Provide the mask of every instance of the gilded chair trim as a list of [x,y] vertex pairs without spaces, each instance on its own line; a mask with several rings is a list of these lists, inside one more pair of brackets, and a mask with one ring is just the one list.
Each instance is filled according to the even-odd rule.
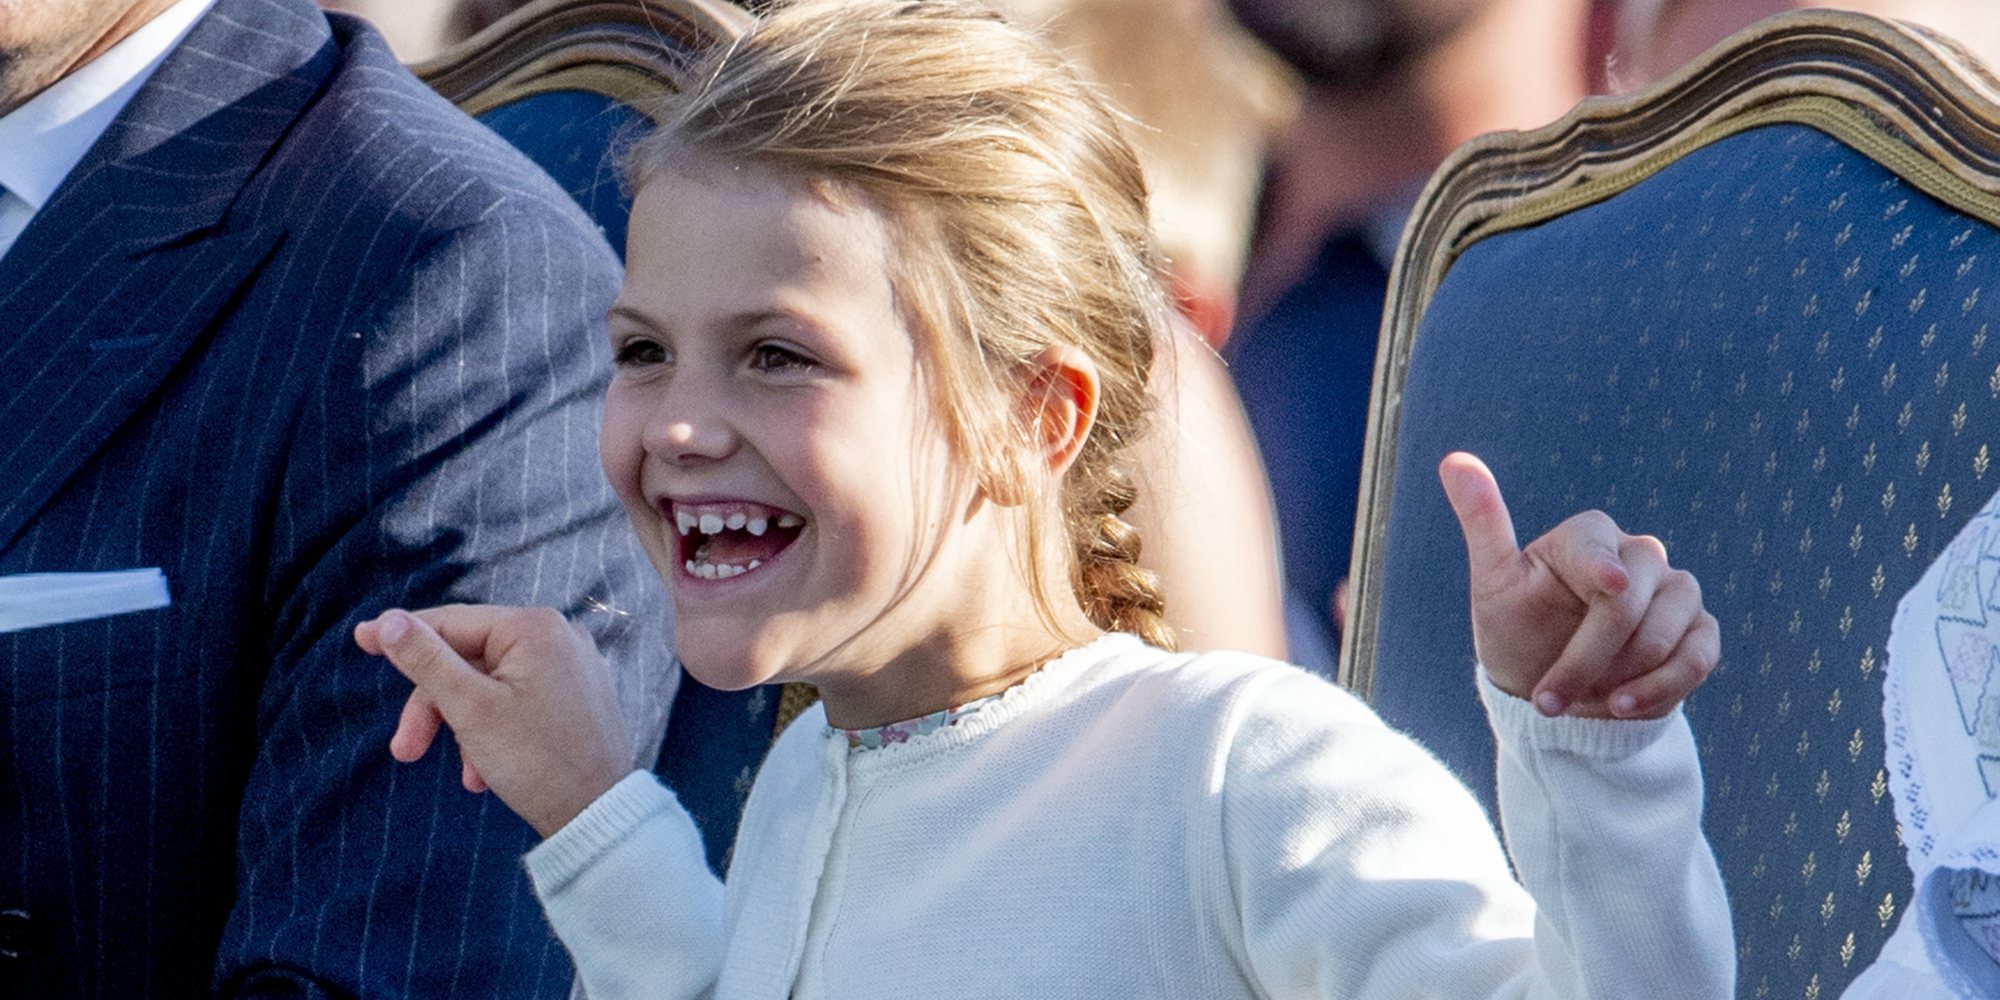
[[432,59],[410,67],[425,83],[470,114],[478,115],[529,96],[563,90],[597,93],[645,112],[654,99],[682,91],[689,82],[686,54],[735,39],[755,20],[747,12],[720,0],[538,0]]
[[1832,136],[1951,207],[2000,227],[2000,82],[1951,42],[1917,27],[1839,11],[1813,10],[1782,15],[1747,28],[1666,80],[1631,97],[1588,99],[1558,122],[1537,130],[1483,135],[1454,152],[1427,183],[1407,226],[1392,269],[1372,392],[1350,579],[1356,581],[1353,623],[1343,636],[1340,680],[1365,698],[1372,698],[1388,514],[1393,494],[1401,391],[1419,324],[1445,274],[1464,251],[1486,237],[1551,219],[1624,191],[1696,149],[1757,127],[1786,123],[1806,125]]
[[2000,227],[2000,191],[1985,190],[1915,152],[1909,146],[1881,131],[1873,121],[1840,100],[1816,96],[1803,96],[1709,126],[1650,155],[1626,169],[1589,180],[1573,188],[1530,199],[1497,214],[1467,234],[1466,246],[1500,233],[1545,222],[1615,196],[1698,149],[1738,134],[1770,125],[1793,124],[1809,126],[1844,143],[1937,200],[1996,227]]
[[543,75],[525,79],[512,80],[474,94],[458,105],[462,110],[475,117],[527,98],[556,92],[579,91],[601,95],[628,106],[651,119],[659,102],[667,99],[656,78],[633,67],[606,63],[594,63],[564,67]]

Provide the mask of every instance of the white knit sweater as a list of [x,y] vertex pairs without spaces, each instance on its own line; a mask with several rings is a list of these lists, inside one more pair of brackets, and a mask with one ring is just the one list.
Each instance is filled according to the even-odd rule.
[[1481,680],[1499,742],[1501,810],[1524,892],[1480,807],[1437,761],[1340,689],[1291,667],[1243,654],[1174,655],[1113,635],[1068,654],[957,725],[881,750],[852,753],[815,708],[798,719],[775,744],[750,796],[726,890],[707,873],[694,826],[669,792],[643,772],[627,778],[526,858],[533,881],[593,1000],[621,997],[819,998],[1400,997],[1722,998],[1733,991],[1733,947],[1723,886],[1700,830],[1701,784],[1692,738],[1680,714],[1658,721],[1551,720]]

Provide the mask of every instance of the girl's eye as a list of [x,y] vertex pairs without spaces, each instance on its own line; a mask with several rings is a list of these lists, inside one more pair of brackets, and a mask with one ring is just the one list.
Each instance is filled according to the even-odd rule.
[[615,364],[619,367],[632,367],[667,363],[670,359],[668,352],[662,345],[650,340],[634,338],[619,346],[615,355]]
[[800,372],[816,367],[816,363],[796,352],[779,345],[766,343],[757,345],[752,351],[749,363],[754,370],[765,372]]

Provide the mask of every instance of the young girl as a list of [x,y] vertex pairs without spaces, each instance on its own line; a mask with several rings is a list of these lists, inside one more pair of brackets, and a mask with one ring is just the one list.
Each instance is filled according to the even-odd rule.
[[594,1000],[616,997],[1726,997],[1733,984],[1729,910],[1698,824],[1702,790],[1691,737],[1676,705],[1714,666],[1719,637],[1690,576],[1670,569],[1657,540],[1624,535],[1602,514],[1581,515],[1520,551],[1496,486],[1475,458],[1450,456],[1440,471],[1468,538],[1482,692],[1500,742],[1503,815],[1522,889],[1480,808],[1438,763],[1343,692],[1293,668],[1243,654],[1175,655],[1123,511],[1134,499],[1115,462],[1145,420],[1147,374],[1168,313],[1147,231],[1141,175],[1113,114],[1036,41],[968,3],[848,2],[786,8],[715,60],[640,155],[626,286],[609,322],[617,365],[602,428],[602,460],[673,599],[678,650],[690,673],[719,688],[803,680],[823,695],[775,744],[750,796],[726,888],[708,873],[696,829],[670,793],[631,763],[604,663],[554,612],[468,607],[385,613],[357,634],[419,685],[391,750],[421,756],[443,721],[456,731],[473,789],[488,785],[548,839],[526,858],[535,887]]

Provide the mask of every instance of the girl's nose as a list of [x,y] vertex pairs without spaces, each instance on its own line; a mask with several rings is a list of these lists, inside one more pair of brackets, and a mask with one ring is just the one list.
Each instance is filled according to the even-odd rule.
[[648,423],[644,443],[647,451],[659,459],[676,464],[684,464],[718,460],[727,457],[736,447],[736,436],[726,421],[714,414],[698,414],[685,407],[666,402]]

